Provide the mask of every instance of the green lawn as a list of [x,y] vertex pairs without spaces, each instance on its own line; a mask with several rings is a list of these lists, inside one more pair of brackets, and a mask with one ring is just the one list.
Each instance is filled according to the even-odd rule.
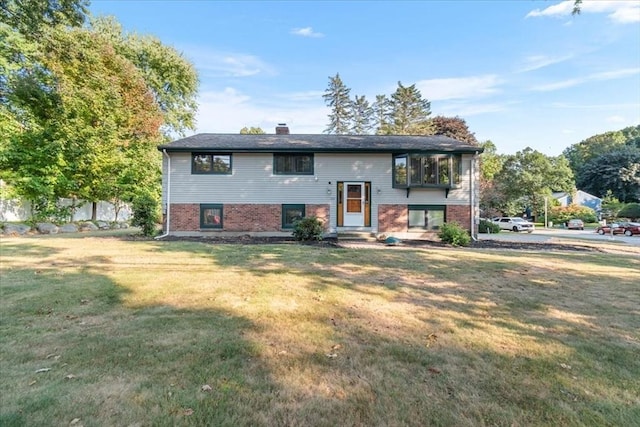
[[1,244],[0,425],[167,426],[181,425],[224,426],[492,426],[631,426],[640,424],[640,257],[637,253],[567,252],[545,253],[443,248],[423,249],[381,246],[377,249],[346,249],[292,244],[272,245],[216,245],[188,242],[129,241],[113,237],[49,237],[3,238]]

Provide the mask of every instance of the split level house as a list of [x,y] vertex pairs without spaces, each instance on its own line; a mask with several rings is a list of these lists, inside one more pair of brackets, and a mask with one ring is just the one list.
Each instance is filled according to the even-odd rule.
[[477,228],[479,193],[479,175],[478,158],[481,148],[443,136],[355,135],[292,135],[286,125],[278,125],[275,134],[252,135],[238,134],[197,134],[157,147],[163,154],[162,201],[164,216],[164,235],[192,236],[244,234],[255,235],[276,235],[291,234],[295,220],[313,215],[323,221],[326,236],[357,232],[419,238],[433,234],[446,222],[456,222],[475,235]]

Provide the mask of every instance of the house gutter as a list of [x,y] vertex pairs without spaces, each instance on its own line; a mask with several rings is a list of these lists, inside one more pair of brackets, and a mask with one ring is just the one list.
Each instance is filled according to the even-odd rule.
[[475,166],[478,156],[477,150],[471,160],[470,169],[470,230],[470,234],[473,241],[477,241],[477,233],[475,233],[475,188],[474,184],[475,180]]
[[168,236],[170,231],[170,202],[171,172],[170,174],[171,168],[171,164],[170,157],[165,149],[162,150],[164,156],[166,156],[167,160],[167,183],[166,204],[167,208],[166,215],[166,229],[164,234],[154,238],[157,240],[164,238]]

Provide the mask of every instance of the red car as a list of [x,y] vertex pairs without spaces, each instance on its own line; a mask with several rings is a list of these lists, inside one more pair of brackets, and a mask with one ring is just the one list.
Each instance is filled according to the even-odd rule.
[[624,227],[620,224],[616,223],[611,223],[613,224],[603,225],[596,228],[596,232],[601,235],[610,234],[623,234],[625,231]]
[[623,232],[625,236],[640,235],[640,223],[636,222],[624,222],[626,223],[622,223],[619,225],[623,228]]

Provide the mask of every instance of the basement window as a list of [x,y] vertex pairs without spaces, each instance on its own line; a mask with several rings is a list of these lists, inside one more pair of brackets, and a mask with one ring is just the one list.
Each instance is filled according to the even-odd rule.
[[223,229],[223,204],[200,204],[200,228],[205,229]]

